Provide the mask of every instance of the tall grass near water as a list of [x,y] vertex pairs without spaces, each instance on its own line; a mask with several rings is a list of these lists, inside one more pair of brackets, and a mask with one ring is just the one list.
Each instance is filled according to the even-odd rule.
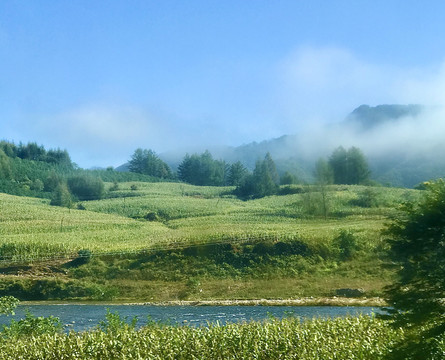
[[0,339],[0,358],[5,359],[130,359],[289,359],[312,360],[338,360],[351,359],[374,360],[383,359],[393,344],[403,336],[402,330],[395,330],[386,323],[373,317],[361,316],[333,319],[316,319],[301,321],[297,318],[271,319],[261,322],[235,323],[224,325],[216,324],[198,327],[162,325],[153,323],[140,329],[123,323],[117,318],[110,318],[114,323],[96,330],[78,333],[74,332],[31,336],[4,337]]

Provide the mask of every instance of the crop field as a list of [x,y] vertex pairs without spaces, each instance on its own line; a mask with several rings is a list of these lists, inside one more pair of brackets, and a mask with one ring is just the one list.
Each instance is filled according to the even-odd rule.
[[402,189],[374,188],[373,196],[378,199],[378,206],[366,208],[351,205],[351,201],[357,198],[366,188],[357,187],[333,187],[328,194],[330,213],[327,218],[311,214],[312,210],[304,207],[317,206],[317,191],[283,196],[276,196],[244,202],[228,195],[230,188],[202,187],[173,183],[136,183],[137,189],[131,193],[130,187],[135,183],[124,183],[114,194],[115,198],[81,203],[85,210],[70,209],[51,206],[46,200],[0,194],[0,233],[1,237],[0,254],[4,259],[39,258],[71,256],[81,249],[88,249],[95,253],[101,253],[147,249],[157,244],[187,244],[191,242],[201,243],[226,238],[243,239],[273,237],[279,238],[297,236],[311,242],[327,242],[341,229],[354,231],[364,244],[374,246],[380,239],[378,232],[382,227],[385,220],[404,199],[418,196],[418,191]]
[[[108,191],[108,198],[74,204],[71,208],[51,206],[49,200],[0,194],[0,265],[5,269],[1,294],[8,294],[14,289],[21,288],[15,294],[22,299],[103,298],[96,294],[124,300],[151,299],[155,301],[179,299],[252,298],[276,298],[297,296],[331,296],[338,287],[363,287],[371,294],[378,294],[391,277],[391,273],[384,269],[380,255],[385,247],[385,240],[381,231],[403,201],[420,198],[422,191],[392,188],[355,186],[330,186],[322,190],[326,193],[323,203],[321,189],[315,186],[293,186],[286,189],[289,194],[244,201],[231,195],[231,187],[200,187],[177,183],[154,183],[133,182],[119,184],[118,190]],[[46,285],[24,282],[23,277],[6,267],[16,264],[27,264],[31,267],[58,260],[62,263],[76,258],[81,250],[91,255],[91,261],[60,269],[56,274],[38,275]],[[54,283],[54,276],[64,279],[65,283]],[[85,294],[77,290],[83,287],[90,289]],[[67,285],[76,290],[68,291]]]
[[35,334],[18,334],[10,330],[0,340],[0,355],[2,359],[173,359],[270,359],[333,360],[354,359],[373,360],[384,359],[394,344],[403,339],[403,331],[392,329],[386,322],[366,316],[331,319],[316,319],[301,321],[297,318],[271,319],[264,322],[232,323],[223,326],[218,324],[200,327],[166,325],[154,323],[139,329],[122,321],[116,314],[108,314],[108,321],[103,323],[100,328],[87,332],[63,334],[55,332],[39,334],[39,329],[34,330]]

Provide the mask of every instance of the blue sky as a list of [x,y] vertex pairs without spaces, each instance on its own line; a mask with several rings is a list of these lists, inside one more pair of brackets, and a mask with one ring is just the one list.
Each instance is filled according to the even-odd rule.
[[0,138],[20,142],[36,141],[46,147],[67,149],[73,160],[82,167],[119,165],[128,160],[136,147],[149,148],[159,153],[172,150],[190,149],[194,146],[237,145],[305,131],[313,125],[339,121],[360,104],[407,103],[442,105],[445,92],[445,1],[329,1],[195,0],[131,1],[4,0],[0,2]]

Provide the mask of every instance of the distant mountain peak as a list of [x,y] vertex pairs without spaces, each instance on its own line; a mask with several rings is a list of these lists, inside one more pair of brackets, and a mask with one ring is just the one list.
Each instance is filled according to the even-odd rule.
[[380,105],[373,107],[366,105],[362,105],[353,110],[352,113],[347,116],[346,121],[347,123],[352,124],[364,130],[369,129],[387,122],[393,122],[406,117],[416,117],[424,111],[424,106],[416,104],[403,105],[395,104],[388,105]]

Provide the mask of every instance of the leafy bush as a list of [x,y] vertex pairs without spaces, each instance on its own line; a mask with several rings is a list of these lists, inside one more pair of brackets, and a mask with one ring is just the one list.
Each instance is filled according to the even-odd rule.
[[16,298],[12,296],[2,296],[4,297],[0,297],[0,314],[10,315],[14,315],[14,309],[18,306],[19,302],[20,301]]
[[339,258],[343,261],[348,260],[352,258],[354,254],[359,248],[356,238],[352,232],[344,230],[341,230],[339,234],[333,239],[333,244],[334,248],[338,254]]
[[82,201],[89,200],[95,200],[103,198],[105,189],[103,181],[99,178],[81,175],[77,175],[69,178],[67,182],[70,192],[80,200]]
[[53,316],[45,317],[36,317],[27,311],[24,319],[18,320],[11,320],[10,326],[4,326],[2,330],[3,336],[7,338],[16,338],[26,336],[37,336],[45,334],[50,335],[61,333],[63,326],[58,318]]
[[108,308],[105,316],[105,320],[99,323],[99,327],[103,332],[108,333],[114,334],[123,331],[134,330],[138,321],[137,317],[133,317],[130,323],[128,321],[128,317],[124,317],[122,318],[118,312],[111,312]]

